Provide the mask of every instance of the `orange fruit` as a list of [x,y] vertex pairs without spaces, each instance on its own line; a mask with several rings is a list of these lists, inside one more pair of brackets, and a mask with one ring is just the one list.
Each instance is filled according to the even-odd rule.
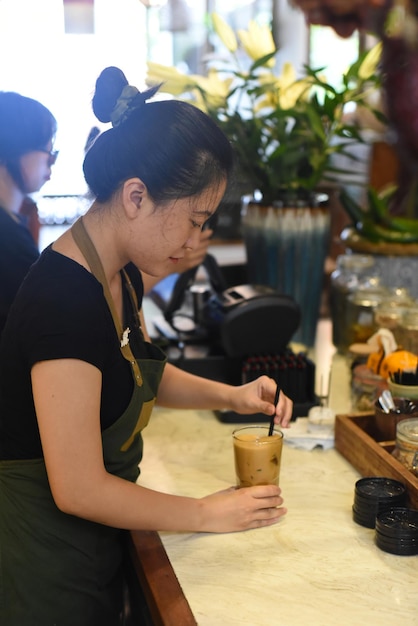
[[412,353],[404,350],[397,350],[386,356],[381,362],[378,373],[384,378],[389,379],[394,374],[399,371],[401,372],[408,371],[410,372],[418,369],[418,355]]

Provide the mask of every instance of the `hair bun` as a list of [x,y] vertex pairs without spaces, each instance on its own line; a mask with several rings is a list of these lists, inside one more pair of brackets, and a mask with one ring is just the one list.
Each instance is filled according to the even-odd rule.
[[113,111],[116,105],[117,101],[125,87],[128,86],[128,82],[124,74],[119,68],[111,66],[104,69],[99,76],[96,82],[95,91],[92,103],[94,113],[99,121],[104,122],[110,122]]
[[156,85],[141,93],[136,87],[129,85],[124,73],[118,68],[114,67],[108,67],[102,71],[96,82],[96,90],[93,99],[93,110],[97,118],[103,122],[111,122],[113,127],[117,127],[128,118],[131,112],[142,107],[146,101],[153,97],[161,85]]

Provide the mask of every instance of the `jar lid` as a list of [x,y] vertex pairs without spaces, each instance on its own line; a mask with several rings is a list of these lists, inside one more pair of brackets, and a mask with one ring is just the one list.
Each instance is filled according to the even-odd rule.
[[417,309],[416,302],[411,295],[407,288],[401,287],[388,287],[388,293],[387,300],[391,302],[395,306],[402,306],[407,307],[410,309],[414,308],[415,310]]
[[375,528],[376,532],[375,537],[375,543],[380,549],[393,554],[410,556],[418,554],[418,511],[402,507],[395,507],[379,513],[376,516]]
[[387,308],[393,308],[403,313],[404,315],[409,312],[413,311],[417,312],[418,310],[416,303],[408,294],[400,294],[391,292],[389,289],[387,294],[383,297],[380,306]]
[[406,440],[410,443],[415,443],[418,447],[418,418],[411,418],[400,421],[397,425],[397,429],[396,434],[400,436],[401,438]]
[[369,511],[363,512],[356,509],[353,504],[352,511],[352,518],[355,523],[362,526],[367,528],[374,529],[375,525],[376,515],[377,511]]
[[411,295],[409,290],[405,287],[396,286],[394,287],[389,288],[389,291],[391,295],[394,299],[408,300],[412,302],[413,302],[413,299]]
[[387,295],[387,290],[382,287],[374,287],[372,288],[360,288],[348,296],[349,300],[356,305],[360,306],[369,307],[377,307],[381,303],[383,298]]
[[386,536],[395,538],[412,539],[418,540],[418,511],[402,507],[393,507],[378,514],[376,520],[376,530]]
[[385,314],[400,317],[404,315],[406,307],[398,305],[398,304],[391,300],[387,300],[385,297],[379,304],[376,310],[378,313],[384,312]]
[[404,556],[413,556],[418,554],[418,541],[413,540],[393,539],[388,538],[380,533],[375,533],[375,542],[377,547],[384,551],[395,555]]
[[412,328],[417,328],[418,326],[418,309],[415,305],[414,307],[406,307],[403,314],[403,324],[405,327]]
[[368,500],[368,501],[385,500],[389,500],[400,496],[404,496],[406,492],[405,486],[399,481],[385,477],[367,477],[358,480],[355,485],[355,495]]
[[355,270],[362,270],[370,268],[374,265],[375,261],[372,255],[352,254],[344,254],[338,256],[336,260],[337,267],[340,268]]
[[375,309],[374,315],[376,323],[380,326],[386,326],[390,325],[391,328],[398,326],[402,322],[404,310],[404,307],[395,306],[391,303],[385,302],[387,301],[382,301]]
[[393,479],[382,477],[368,477],[356,481],[355,488],[354,501],[352,509],[352,516],[354,521],[359,524],[368,528],[375,528],[376,516],[381,512],[393,507],[400,507],[404,505],[406,501],[406,488],[401,482]]

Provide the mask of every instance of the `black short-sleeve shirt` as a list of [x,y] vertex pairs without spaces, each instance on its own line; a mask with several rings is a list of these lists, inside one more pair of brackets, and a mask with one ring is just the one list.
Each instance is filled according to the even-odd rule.
[[[7,459],[19,458],[24,459],[42,457],[42,451],[33,400],[30,374],[32,366],[39,361],[67,358],[81,359],[97,367],[102,373],[101,421],[102,430],[117,420],[127,407],[133,390],[133,379],[129,364],[121,355],[119,341],[111,314],[104,297],[102,286],[92,274],[76,262],[48,247],[32,267],[11,308],[0,346],[0,458]],[[129,326],[131,330],[129,338],[135,356],[141,357],[145,349],[127,290],[124,290],[124,327]],[[139,307],[142,303],[143,287],[140,272],[130,263],[126,268],[137,295]]]

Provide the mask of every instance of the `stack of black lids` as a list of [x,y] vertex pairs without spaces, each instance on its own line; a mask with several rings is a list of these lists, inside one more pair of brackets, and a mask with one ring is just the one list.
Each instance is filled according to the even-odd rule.
[[353,509],[353,520],[357,523],[368,528],[375,529],[376,517],[381,513],[395,507],[403,507],[406,503],[406,499],[407,495],[405,487],[401,482],[385,477],[369,477],[358,480],[355,485],[355,491]]
[[395,507],[379,513],[376,518],[375,533],[375,540],[376,544],[380,549],[393,554],[410,556],[418,554],[418,511],[402,507]]

